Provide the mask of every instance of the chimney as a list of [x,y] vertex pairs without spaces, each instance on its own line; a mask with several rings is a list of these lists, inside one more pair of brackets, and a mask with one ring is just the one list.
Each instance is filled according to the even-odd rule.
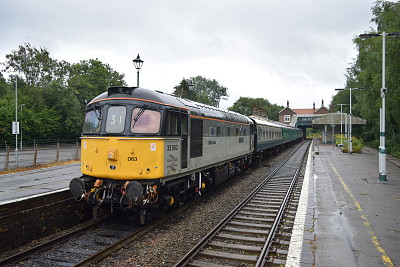
[[313,110],[315,110],[315,100],[313,103]]
[[287,100],[287,106],[289,109],[289,100]]
[[324,100],[322,98],[322,105],[320,106],[324,107]]

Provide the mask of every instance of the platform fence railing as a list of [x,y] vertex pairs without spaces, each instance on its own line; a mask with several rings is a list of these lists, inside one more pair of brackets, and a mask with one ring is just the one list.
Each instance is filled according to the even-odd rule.
[[18,150],[16,158],[15,143],[11,143],[3,142],[0,146],[0,171],[4,171],[20,168],[36,167],[44,164],[62,162],[74,160],[80,160],[80,140],[78,139],[63,140],[59,139],[52,139],[50,140],[27,140],[22,143],[18,143]]

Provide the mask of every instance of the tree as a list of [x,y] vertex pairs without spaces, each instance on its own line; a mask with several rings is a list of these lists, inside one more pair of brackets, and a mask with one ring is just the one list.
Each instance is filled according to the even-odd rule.
[[[179,85],[175,86],[173,94],[174,94],[180,97],[188,99],[205,104],[217,107],[219,106],[220,99],[225,96],[229,96],[227,90],[227,88],[221,85],[214,79],[208,79],[201,76],[198,76],[187,79],[183,78]],[[193,84],[193,88],[189,88],[189,84]]]
[[71,65],[71,77],[68,81],[68,89],[73,91],[77,97],[83,108],[85,107],[88,102],[98,95],[102,93],[107,90],[107,87],[112,86],[126,85],[124,78],[124,74],[121,74],[112,69],[110,65],[102,63],[99,59],[91,59],[89,60],[84,60],[79,63]]
[[253,115],[257,115],[265,117],[268,117],[273,120],[278,121],[279,119],[279,111],[284,108],[275,104],[272,104],[267,100],[263,98],[258,98],[240,97],[229,110],[237,112],[247,116]]
[[9,86],[4,78],[2,73],[0,73],[0,98],[1,98],[5,95],[6,95],[9,90]]
[[86,103],[106,90],[109,85],[125,85],[124,76],[112,69],[110,65],[103,63],[97,59],[84,60],[75,64],[53,59],[45,47],[37,48],[29,44],[24,44],[6,56],[6,61],[1,63],[0,84],[0,126],[0,142],[12,141],[11,124],[15,117],[15,99],[14,80],[5,80],[3,75],[4,71],[18,76],[18,105],[24,105],[23,117],[18,119],[23,119],[24,140],[43,139],[53,139],[57,138],[72,139],[77,138],[80,134]]
[[[353,40],[358,51],[358,54],[351,66],[347,69],[346,78],[346,88],[352,88],[363,87],[369,89],[354,93],[355,102],[352,108],[353,114],[362,117],[367,120],[367,126],[360,130],[354,129],[358,134],[373,145],[378,145],[380,134],[379,123],[379,108],[381,107],[382,67],[382,37],[366,39],[357,38]],[[385,46],[386,52],[386,57],[385,78],[387,90],[386,101],[386,135],[388,144],[387,147],[389,153],[394,151],[400,149],[400,115],[400,105],[398,104],[400,100],[400,61],[398,60],[400,56],[400,38],[387,37]],[[372,8],[373,17],[371,21],[376,24],[376,31],[370,28],[366,33],[400,32],[400,1],[392,2],[377,0]],[[343,98],[344,92],[336,94],[332,101],[333,105],[339,102],[346,103]]]
[[19,75],[29,87],[40,87],[53,80],[58,79],[64,82],[68,79],[68,72],[69,64],[64,61],[58,61],[52,58],[46,48],[42,47],[37,48],[26,42],[24,45],[20,45],[18,50],[13,50],[10,54],[6,55],[6,62],[3,63],[4,69],[3,71]]

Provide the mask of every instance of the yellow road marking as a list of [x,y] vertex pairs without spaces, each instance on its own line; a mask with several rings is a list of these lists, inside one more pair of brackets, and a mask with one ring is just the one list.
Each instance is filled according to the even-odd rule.
[[[359,216],[361,217],[363,223],[371,237],[371,241],[375,247],[377,251],[381,253],[381,257],[385,265],[388,266],[393,267],[394,265],[391,260],[390,257],[387,256],[385,251],[381,246],[374,232],[370,230],[371,225],[366,215],[363,214]],[[327,157],[328,161],[339,180],[342,185],[344,189],[352,200],[354,204],[358,211],[364,213],[364,212],[361,206],[352,193],[343,179],[339,174],[335,167],[333,165],[329,158]]]

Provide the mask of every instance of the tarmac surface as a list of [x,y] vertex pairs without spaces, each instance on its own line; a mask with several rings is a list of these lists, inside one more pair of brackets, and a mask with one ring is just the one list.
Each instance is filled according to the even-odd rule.
[[[298,233],[293,233],[292,240],[289,251],[287,266],[400,266],[400,159],[387,155],[387,183],[379,182],[378,159],[377,151],[366,147],[361,154],[352,154],[342,153],[340,149],[331,145],[316,145],[312,154],[309,159],[308,172],[309,181],[302,187],[308,189],[307,196],[303,197],[308,201],[299,208],[298,217],[303,217],[303,222],[294,223]],[[302,239],[302,243],[296,242],[296,237]]]

